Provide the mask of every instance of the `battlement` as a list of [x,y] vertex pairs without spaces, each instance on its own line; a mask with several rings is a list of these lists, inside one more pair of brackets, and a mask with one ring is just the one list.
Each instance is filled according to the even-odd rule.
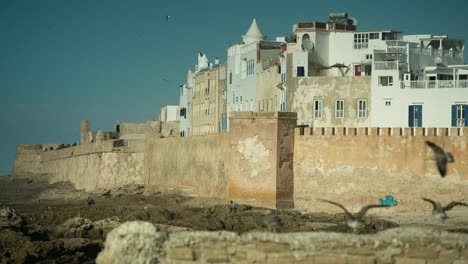
[[42,152],[41,155],[41,161],[48,161],[67,158],[74,156],[88,155],[93,153],[112,152],[114,148],[125,146],[126,144],[125,140],[107,140],[84,144],[65,148]]
[[446,128],[411,128],[407,127],[401,128],[391,128],[369,127],[354,128],[344,127],[308,127],[300,126],[295,128],[295,135],[298,136],[397,136],[446,136],[464,136],[468,135],[468,127]]

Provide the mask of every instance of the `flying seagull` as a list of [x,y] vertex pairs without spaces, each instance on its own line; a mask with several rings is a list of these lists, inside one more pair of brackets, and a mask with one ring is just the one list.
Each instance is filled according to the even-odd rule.
[[443,222],[448,218],[446,211],[451,210],[453,207],[458,206],[468,206],[468,204],[467,203],[451,201],[447,206],[443,207],[442,206],[440,202],[436,202],[430,199],[426,198],[423,197],[422,199],[432,204],[433,205],[433,209],[432,213],[434,217],[435,218],[440,221]]
[[269,212],[267,214],[263,216],[262,221],[268,228],[271,231],[277,231],[277,228],[282,225],[281,219],[279,215],[272,210],[269,210]]
[[437,167],[439,172],[442,177],[445,177],[447,169],[447,162],[454,162],[454,158],[450,152],[446,152],[440,147],[434,143],[426,140],[426,144],[433,150],[434,154],[430,159],[436,161]]
[[351,214],[343,205],[332,201],[327,200],[319,199],[320,201],[329,203],[339,207],[344,210],[346,219],[347,219],[347,225],[353,229],[354,230],[358,229],[360,227],[364,224],[363,218],[367,211],[372,208],[387,207],[389,207],[389,205],[384,205],[376,204],[364,206],[359,212]]
[[167,22],[168,22],[171,17],[172,16],[169,15],[165,16],[166,23]]

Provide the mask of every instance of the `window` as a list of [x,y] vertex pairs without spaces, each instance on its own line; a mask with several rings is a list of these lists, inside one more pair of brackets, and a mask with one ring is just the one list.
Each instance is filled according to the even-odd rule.
[[245,79],[247,75],[247,63],[246,59],[243,59],[241,62],[241,79]]
[[379,37],[380,33],[369,33],[369,39],[379,39],[380,37],[380,35]]
[[185,119],[186,117],[186,108],[184,107],[183,106],[180,110],[180,115],[182,118],[182,115]]
[[468,126],[468,116],[467,118],[468,112],[468,104],[454,104],[456,105],[452,105],[452,126],[455,127],[459,127]]
[[364,49],[368,48],[369,33],[358,33],[354,34],[354,49]]
[[304,67],[300,66],[301,67],[297,67],[297,75],[298,77],[303,76],[305,76],[305,72]]
[[340,99],[335,101],[335,118],[340,119],[344,118],[344,100]]
[[319,99],[320,100],[314,100],[314,118],[322,118],[323,116],[323,100]]
[[422,118],[423,106],[421,105],[409,105],[409,109],[408,113],[409,115],[408,122],[408,126],[411,127],[422,127]]
[[367,118],[367,100],[365,99],[358,99],[357,104],[357,117],[360,118]]
[[247,75],[251,75],[254,74],[254,61],[253,59],[248,61],[247,62]]
[[393,86],[393,77],[391,76],[380,76],[379,79],[379,86]]
[[366,59],[368,60],[372,60],[373,56],[372,54],[366,54]]
[[391,101],[385,101],[385,106],[391,106]]
[[232,72],[230,72],[229,75],[229,84],[232,84]]

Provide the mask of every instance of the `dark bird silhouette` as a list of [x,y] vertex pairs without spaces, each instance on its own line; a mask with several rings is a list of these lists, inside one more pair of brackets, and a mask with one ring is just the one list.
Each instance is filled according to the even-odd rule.
[[94,204],[95,204],[95,202],[93,198],[89,196],[88,195],[87,201],[87,205],[90,206]]
[[389,207],[389,205],[384,205],[376,204],[364,206],[359,212],[355,213],[351,213],[342,205],[338,203],[331,201],[327,200],[319,199],[320,201],[329,203],[339,207],[344,210],[346,219],[347,219],[347,225],[353,229],[354,230],[355,230],[361,227],[364,223],[363,218],[368,210],[372,208],[387,207]]
[[172,17],[170,15],[166,15],[168,16],[165,16],[165,20],[167,23],[170,19]]
[[448,217],[446,213],[446,211],[451,210],[453,207],[458,206],[468,206],[468,204],[467,203],[451,201],[447,206],[443,207],[442,206],[440,202],[436,202],[430,199],[422,197],[423,200],[428,202],[432,204],[433,208],[432,215],[433,213],[434,218],[442,222],[449,218]]
[[279,215],[275,212],[273,210],[269,210],[269,211],[267,214],[263,216],[262,221],[268,228],[271,231],[277,231],[278,227],[282,225],[281,219]]
[[446,152],[440,147],[434,143],[426,140],[426,144],[433,150],[434,154],[430,159],[436,161],[437,167],[439,172],[442,177],[445,177],[447,170],[447,162],[453,162],[455,161],[451,153],[450,152]]

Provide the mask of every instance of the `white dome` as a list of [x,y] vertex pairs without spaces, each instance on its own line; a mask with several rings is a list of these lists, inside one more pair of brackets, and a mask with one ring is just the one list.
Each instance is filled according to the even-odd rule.
[[209,66],[209,61],[207,57],[204,53],[200,52],[198,58],[198,70],[200,70],[200,71],[208,68]]
[[243,40],[243,41],[245,44],[249,44],[263,40],[267,39],[266,38],[265,34],[264,36],[263,34],[258,26],[255,18],[254,18],[250,27],[246,34],[242,36]]

